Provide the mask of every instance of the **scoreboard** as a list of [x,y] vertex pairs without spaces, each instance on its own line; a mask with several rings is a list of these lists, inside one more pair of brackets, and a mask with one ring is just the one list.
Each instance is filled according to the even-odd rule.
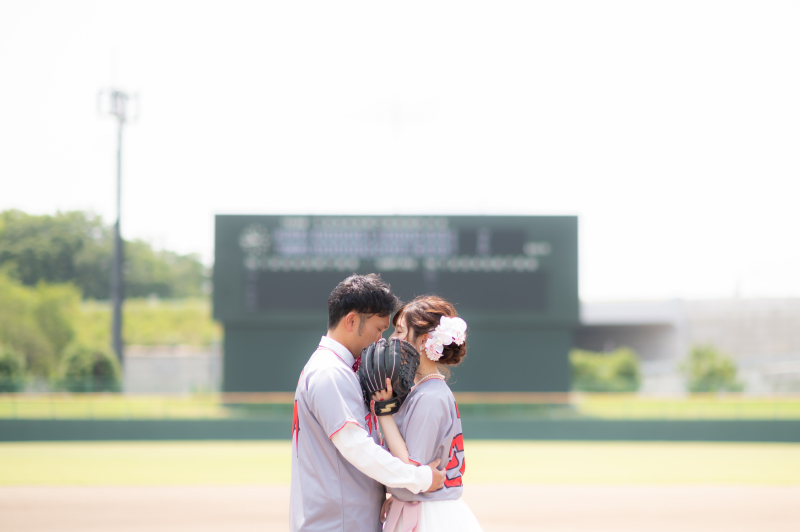
[[[378,216],[298,216],[220,215],[216,217],[214,285],[214,315],[225,327],[224,391],[264,391],[293,390],[297,375],[327,327],[327,297],[339,282],[352,273],[379,273],[404,302],[423,294],[437,294],[451,301],[469,324],[469,352],[462,365],[453,371],[453,389],[465,391],[560,391],[568,389],[569,380],[567,356],[579,315],[578,290],[577,217]],[[517,365],[538,367],[540,373],[527,375],[528,384],[516,378],[502,383],[499,373],[506,374]],[[265,375],[252,371],[263,367]]]

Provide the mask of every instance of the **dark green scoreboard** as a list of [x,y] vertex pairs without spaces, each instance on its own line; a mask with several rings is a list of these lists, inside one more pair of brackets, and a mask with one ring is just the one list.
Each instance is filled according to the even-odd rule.
[[423,294],[437,294],[453,302],[468,324],[468,354],[463,363],[452,371],[451,386],[458,391],[567,391],[570,387],[568,355],[579,318],[578,283],[578,218],[567,216],[484,217],[480,216],[423,217],[401,216],[295,216],[220,215],[216,217],[214,284],[214,317],[224,324],[224,391],[294,391],[301,369],[327,329],[327,296],[339,282],[352,273],[378,272],[404,302]]

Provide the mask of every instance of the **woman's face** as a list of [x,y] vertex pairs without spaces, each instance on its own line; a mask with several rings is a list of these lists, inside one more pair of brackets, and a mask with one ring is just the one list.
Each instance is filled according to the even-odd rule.
[[396,324],[395,329],[390,338],[397,338],[406,341],[410,343],[416,347],[414,332],[407,327],[406,318],[404,315],[401,315]]

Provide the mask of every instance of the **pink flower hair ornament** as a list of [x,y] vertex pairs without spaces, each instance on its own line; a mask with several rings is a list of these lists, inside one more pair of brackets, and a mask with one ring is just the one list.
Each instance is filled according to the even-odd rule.
[[458,317],[452,318],[445,316],[441,316],[439,325],[434,330],[429,333],[430,337],[426,342],[424,348],[427,357],[434,362],[438,361],[442,356],[444,346],[454,343],[460,346],[465,342],[467,325],[465,321]]

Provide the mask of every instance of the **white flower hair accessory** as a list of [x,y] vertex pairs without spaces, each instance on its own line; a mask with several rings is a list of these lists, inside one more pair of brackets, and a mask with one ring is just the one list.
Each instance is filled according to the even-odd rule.
[[438,361],[442,356],[444,346],[454,343],[460,346],[465,342],[467,325],[465,321],[458,317],[452,318],[445,316],[441,316],[439,325],[434,330],[430,332],[430,337],[426,342],[424,348],[427,357],[434,362]]

